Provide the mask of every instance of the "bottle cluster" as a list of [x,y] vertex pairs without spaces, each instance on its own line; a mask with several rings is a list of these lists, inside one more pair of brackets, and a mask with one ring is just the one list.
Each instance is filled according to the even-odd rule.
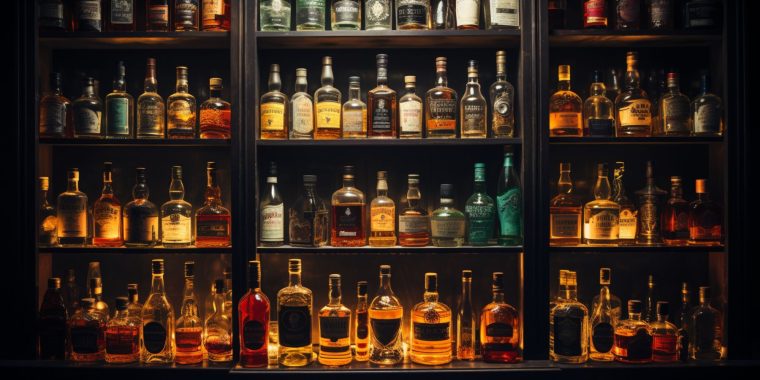
[[[680,309],[673,313],[668,302],[657,300],[654,278],[650,274],[647,285],[647,297],[644,301],[632,299],[627,302],[628,319],[622,319],[622,301],[610,292],[611,268],[600,268],[600,292],[593,299],[590,313],[588,307],[578,300],[576,271],[560,270],[559,291],[556,299],[552,301],[550,320],[550,356],[554,362],[582,364],[590,360],[604,362],[615,361],[634,364],[655,362],[664,363],[695,361],[719,361],[725,356],[722,334],[722,314],[711,306],[711,293],[709,287],[699,287],[699,302],[696,307],[691,304],[687,283],[682,283]],[[675,314],[677,325],[670,322],[671,314]]]
[[[584,28],[595,29],[611,29],[625,31],[663,31],[672,30],[680,27],[687,30],[706,29],[718,29],[721,25],[723,4],[721,0],[689,0],[677,3],[677,0],[612,0],[584,0],[582,4],[582,24]],[[548,7],[549,25],[550,29],[565,29],[568,22],[566,15],[567,9],[567,0],[548,0]],[[677,6],[681,7],[683,13],[676,12]],[[574,24],[581,20],[569,20]]]
[[497,51],[496,80],[489,88],[490,107],[483,94],[478,79],[478,62],[470,59],[467,74],[468,82],[460,100],[456,91],[448,87],[445,56],[436,58],[436,85],[420,97],[416,92],[416,76],[404,76],[406,93],[399,97],[388,84],[388,54],[377,54],[377,86],[366,93],[366,104],[361,100],[360,79],[357,75],[349,78],[348,101],[342,102],[341,90],[334,87],[333,62],[332,57],[323,57],[322,64],[321,87],[315,91],[313,96],[308,92],[307,73],[306,68],[297,68],[296,73],[295,92],[290,98],[281,91],[282,85],[279,64],[271,64],[268,83],[268,92],[262,95],[260,101],[260,139],[312,139],[317,140],[336,139],[389,138],[498,138],[513,137],[515,133],[514,88],[506,79],[506,51]]
[[220,188],[216,178],[216,162],[207,162],[207,180],[203,206],[195,210],[191,204],[183,199],[185,194],[181,166],[172,166],[168,201],[159,207],[150,201],[145,168],[136,168],[136,183],[132,190],[132,200],[123,206],[114,191],[111,162],[105,162],[103,172],[103,189],[101,195],[90,207],[87,195],[79,190],[79,169],[73,168],[68,171],[67,190],[58,195],[55,207],[48,203],[49,177],[40,177],[41,204],[39,211],[38,244],[42,246],[83,246],[89,244],[99,247],[152,247],[160,244],[169,248],[190,247],[230,247],[231,213],[222,205]]
[[38,24],[41,31],[52,32],[126,32],[145,31],[149,32],[190,31],[230,31],[230,0],[75,0],[71,1],[61,0],[40,0]]
[[512,153],[507,152],[501,167],[497,193],[495,199],[488,194],[486,188],[486,166],[483,162],[474,164],[474,193],[467,199],[463,213],[454,206],[453,184],[440,184],[440,205],[430,214],[421,205],[420,174],[409,174],[405,203],[397,213],[396,202],[388,196],[389,180],[387,171],[378,171],[377,176],[377,196],[368,203],[363,192],[355,186],[355,172],[353,166],[345,166],[343,173],[343,186],[332,194],[330,205],[316,194],[317,175],[303,175],[303,189],[299,198],[287,206],[287,223],[286,218],[286,204],[278,191],[276,165],[271,162],[267,182],[267,189],[262,193],[259,211],[259,243],[264,246],[280,246],[287,243],[294,246],[319,247],[329,244],[335,247],[360,247],[368,245],[375,247],[389,247],[396,246],[415,247],[432,245],[438,247],[459,247],[466,243],[474,246],[495,245],[514,246],[522,244],[523,237],[522,192],[519,177],[516,172]]

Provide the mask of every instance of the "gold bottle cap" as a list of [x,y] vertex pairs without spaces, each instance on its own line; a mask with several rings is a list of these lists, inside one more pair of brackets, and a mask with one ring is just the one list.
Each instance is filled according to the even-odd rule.
[[445,72],[446,70],[447,58],[445,57],[438,57],[435,59],[436,71],[437,72]]
[[296,71],[296,77],[307,77],[307,69],[305,68],[297,68]]
[[462,270],[462,278],[465,280],[471,280],[472,278],[472,270]]
[[638,54],[635,52],[628,52],[626,56],[627,71],[634,71],[638,58]]
[[46,191],[49,189],[49,178],[47,177],[39,177],[39,181],[41,190]]
[[559,65],[558,70],[558,80],[561,81],[570,81],[570,65]]
[[695,192],[698,193],[707,193],[706,188],[707,186],[706,179],[697,179],[695,182]]
[[221,78],[217,77],[213,77],[209,79],[210,88],[211,87],[216,87],[221,88],[223,84],[223,82]]
[[410,75],[408,76],[404,76],[404,80],[405,84],[410,85],[408,84],[414,85],[416,82],[416,76]]

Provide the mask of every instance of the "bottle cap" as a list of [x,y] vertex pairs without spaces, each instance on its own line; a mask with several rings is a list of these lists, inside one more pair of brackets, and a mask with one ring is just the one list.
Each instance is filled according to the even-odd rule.
[[184,275],[186,278],[189,277],[194,277],[194,269],[195,265],[194,261],[186,261],[184,264]]
[[78,168],[70,168],[68,172],[68,179],[79,180],[79,172]]
[[502,290],[504,287],[504,273],[502,272],[493,272],[492,277],[492,286],[493,290]]
[[357,286],[357,293],[359,296],[363,296],[367,295],[368,282],[366,281],[358,281]]
[[570,65],[559,65],[558,70],[558,80],[561,81],[570,81],[570,76],[571,72],[570,69]]
[[702,286],[704,287],[699,287],[699,294],[700,300],[706,300],[710,298],[711,296],[711,292],[710,287],[706,287]]
[[609,268],[601,268],[600,271],[600,284],[603,285],[609,285],[611,282],[611,269]]
[[162,259],[153,259],[151,263],[152,271],[153,274],[163,274],[164,272],[164,260]]
[[49,278],[47,282],[48,289],[60,289],[61,285],[61,279],[57,277],[51,277],[53,278]]
[[391,266],[389,265],[387,265],[383,264],[385,265],[380,265],[380,274],[382,275],[386,275],[390,276],[391,272]]
[[674,184],[681,184],[682,182],[682,180],[680,176],[671,176],[670,179],[671,183]]
[[669,315],[669,303],[666,301],[658,301],[656,305],[656,311],[657,315],[665,316]]
[[707,192],[706,189],[707,186],[706,179],[697,179],[695,182],[695,192],[699,194],[703,194]]
[[209,83],[210,87],[215,88],[221,88],[223,84],[223,82],[222,78],[217,77],[213,77],[209,79]]
[[440,198],[453,198],[453,185],[451,184],[441,184],[440,187]]
[[471,280],[472,278],[472,270],[462,270],[462,278],[465,280]]
[[437,292],[438,288],[437,273],[431,272],[427,272],[429,273],[425,273],[425,288],[426,292]]
[[631,314],[640,314],[642,311],[642,302],[639,300],[629,300],[628,303],[628,313]]
[[407,88],[412,87],[414,87],[416,83],[416,76],[410,75],[408,76],[404,76],[404,79],[405,85]]
[[210,162],[207,162],[207,170],[212,170],[216,169],[216,163],[212,161],[208,161]]
[[323,65],[332,65],[332,58],[329,56],[324,56],[322,60]]
[[41,190],[45,191],[49,190],[49,177],[39,177],[39,181]]
[[560,163],[560,172],[570,172],[571,170],[571,164],[569,163]]
[[343,167],[343,176],[344,178],[353,179],[354,177],[354,166],[352,165],[347,165]]
[[270,67],[270,72],[273,73],[278,73],[280,72],[280,68],[279,64],[271,64]]
[[378,65],[387,65],[388,61],[388,55],[386,54],[377,54],[376,56],[376,60]]
[[360,82],[360,77],[356,76],[353,76],[349,77],[349,84],[357,84],[357,86]]
[[303,182],[313,184],[317,182],[317,175],[303,175]]
[[408,183],[411,184],[418,184],[419,182],[419,178],[420,178],[419,174],[408,174]]
[[129,301],[127,297],[116,297],[115,300],[116,310],[121,311],[126,310],[128,307],[128,303]]
[[341,279],[341,275],[339,274],[330,274],[329,277],[329,285],[334,286],[340,286]]
[[301,260],[299,259],[290,259],[289,258],[288,263],[289,272],[300,272],[301,270]]
[[248,263],[248,273],[249,281],[253,281],[257,284],[260,284],[261,278],[261,272],[260,261],[254,260],[249,260]]
[[172,174],[175,178],[180,179],[182,178],[182,166],[172,166]]

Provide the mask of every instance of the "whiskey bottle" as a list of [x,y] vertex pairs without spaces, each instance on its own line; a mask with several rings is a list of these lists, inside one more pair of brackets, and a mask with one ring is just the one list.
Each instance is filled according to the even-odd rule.
[[129,283],[131,284],[127,284],[128,300],[129,300],[128,309],[128,313],[139,318],[142,310],[143,304],[139,302],[138,284],[134,283]]
[[88,297],[94,299],[93,307],[99,312],[106,316],[106,321],[110,315],[109,307],[107,303],[103,301],[103,286],[101,277],[91,277],[88,282],[89,287],[88,290]]
[[200,139],[231,139],[231,107],[230,103],[222,99],[222,79],[217,77],[212,77],[209,81],[209,98],[201,104],[199,114]]
[[519,7],[520,1],[516,0],[485,0],[484,2],[485,28],[490,30],[495,29],[520,29],[520,16]]
[[260,205],[260,235],[259,239],[262,246],[280,246],[284,244],[284,204],[278,189],[277,184],[278,180],[277,175],[277,167],[274,162],[270,162],[269,169],[269,173],[267,177],[267,191],[262,195]]
[[167,247],[186,247],[191,245],[193,241],[193,237],[192,218],[193,214],[192,205],[184,200],[184,186],[182,180],[182,166],[172,166],[172,177],[169,189],[169,196],[170,200],[161,206],[161,240],[163,245]]
[[[514,86],[507,81],[506,60],[506,52],[502,50],[496,52],[496,80],[490,87],[489,92],[492,110],[491,125],[491,132],[493,137],[497,138],[514,137],[515,133],[514,99],[515,95]],[[503,10],[508,12],[509,8]],[[496,11],[502,10],[499,7]]]
[[667,75],[667,84],[668,92],[662,95],[659,102],[658,122],[659,124],[656,129],[659,133],[669,136],[686,136],[691,135],[689,114],[690,108],[689,98],[685,95],[681,93],[679,89],[678,74],[670,71]]
[[365,0],[364,8],[366,13],[365,30],[392,30],[392,19],[393,9],[391,0]]
[[479,17],[480,15],[480,0],[455,0],[456,29],[474,30],[479,29],[480,21]]
[[682,4],[684,8],[683,13],[683,25],[685,29],[718,29],[721,27],[722,13],[722,3],[716,0],[689,0]]
[[558,68],[558,78],[557,91],[550,97],[549,104],[549,125],[551,137],[575,137],[583,135],[582,124],[582,100],[576,93],[571,90],[570,65],[560,65]]
[[216,175],[216,162],[207,162],[207,186],[205,192],[205,199],[203,207],[199,208],[195,213],[196,243],[196,247],[228,247],[231,243],[230,230],[231,232],[231,218],[230,211],[222,205],[221,194],[221,190],[217,182]]
[[112,179],[112,162],[105,162],[103,172],[103,187],[101,195],[99,199],[95,201],[92,212],[94,229],[93,236],[93,245],[104,247],[116,247],[121,246],[123,242],[121,233],[122,231],[121,220],[122,209],[121,204],[114,194]]
[[288,367],[300,367],[308,365],[312,359],[312,312],[313,298],[311,290],[301,285],[301,259],[290,259],[288,263],[289,283],[287,287],[281,289],[277,295],[278,334],[279,340],[279,364]]
[[502,363],[515,363],[522,360],[521,350],[520,319],[519,314],[516,309],[505,301],[504,288],[504,273],[495,271],[492,275],[492,287],[493,297],[491,302],[481,310],[480,329],[481,353],[485,362]]
[[416,76],[404,76],[406,93],[399,99],[399,138],[422,138],[423,132],[422,128],[423,122],[423,114],[422,99],[415,94]]
[[641,301],[637,300],[628,300],[628,319],[619,321],[615,328],[613,353],[615,354],[615,360],[624,363],[647,363],[652,361],[652,331],[649,324],[641,319],[642,305]]
[[367,138],[367,105],[361,100],[360,91],[360,77],[353,76],[349,78],[349,84],[348,101],[343,104],[341,127],[344,139],[357,138]]
[[494,200],[486,193],[485,174],[485,163],[474,163],[474,188],[473,193],[468,199],[465,205],[465,214],[467,218],[467,241],[469,245],[478,246],[487,245],[492,242],[496,211],[496,206]]
[[261,96],[260,107],[260,139],[287,139],[287,108],[288,100],[287,95],[281,92],[280,68],[278,64],[271,64],[268,85],[269,91]]
[[721,313],[710,305],[711,299],[710,287],[699,287],[699,305],[691,312],[689,326],[689,343],[690,359],[698,361],[717,361],[722,360],[723,356],[722,329],[722,317]]
[[199,0],[175,0],[174,5],[174,31],[198,31],[200,25],[199,18],[200,8]]
[[369,326],[368,307],[369,309],[367,290],[368,285],[367,281],[359,281],[357,284],[357,300],[355,312],[354,334],[355,354],[354,359],[359,362],[365,362],[369,360]]
[[72,106],[74,136],[77,138],[102,138],[102,104],[101,100],[94,91],[94,79],[89,77],[84,80],[83,92],[81,96],[73,101]]
[[455,27],[454,5],[455,1],[451,0],[431,0],[431,22],[432,24],[431,29],[441,30],[446,29],[454,29]]
[[723,115],[723,109],[721,99],[716,95],[710,92],[710,78],[706,72],[701,75],[701,85],[700,93],[691,103],[691,117],[692,127],[690,128],[694,135],[703,136],[721,136],[724,130]]
[[64,17],[64,4],[63,0],[41,0],[38,2],[39,12],[38,23],[40,31],[57,32],[64,32],[66,29],[66,23]]
[[627,67],[625,78],[625,90],[618,95],[615,101],[615,106],[616,112],[615,116],[616,134],[617,137],[650,137],[652,134],[652,116],[651,103],[647,96],[646,92],[640,88],[640,80],[639,73],[636,68],[638,57],[637,53],[633,52],[628,52],[626,57]]
[[203,358],[202,342],[203,330],[203,323],[199,314],[197,298],[194,291],[194,274],[195,263],[187,260],[184,264],[184,282],[183,299],[179,317],[176,322],[175,330],[176,350],[175,362],[178,364],[196,364],[202,362]]
[[410,358],[415,363],[427,365],[438,365],[452,362],[451,327],[452,312],[448,306],[438,300],[438,278],[436,273],[425,273],[425,291],[423,295],[423,302],[416,304],[411,311],[411,335],[410,339],[411,343]]
[[465,234],[466,215],[454,207],[453,188],[453,184],[440,184],[440,206],[431,215],[431,226],[432,244],[437,247],[458,247],[464,244]]
[[722,245],[722,208],[716,203],[711,200],[707,191],[707,180],[703,179],[697,179],[695,189],[697,199],[690,203],[688,220],[689,230],[689,239],[688,243],[692,245]]
[[585,243],[591,245],[602,245],[617,244],[619,236],[620,205],[610,199],[610,189],[608,177],[608,171],[605,164],[599,164],[597,171],[598,175],[594,191],[595,200],[584,204],[584,232],[583,234]]
[[341,127],[341,110],[342,106],[341,97],[341,92],[333,86],[332,58],[328,56],[323,57],[323,65],[321,79],[322,87],[315,91],[314,97],[315,117],[315,125],[314,140],[331,139],[340,139],[342,134]]
[[461,138],[483,138],[487,137],[487,106],[484,98],[482,95],[480,85],[478,82],[478,62],[475,60],[470,60],[468,64],[468,81],[461,100],[460,107]]
[[205,324],[205,333],[204,346],[210,362],[227,362],[231,361],[233,356],[232,337],[232,331],[231,308],[226,308],[222,306],[225,302],[225,296],[226,290],[224,280],[219,279],[215,281],[215,290],[214,303],[216,306],[213,314],[206,319]]
[[123,61],[119,61],[117,68],[117,75],[113,82],[113,91],[106,96],[105,101],[105,107],[104,126],[106,138],[132,138],[134,127],[134,100],[132,96],[126,92],[125,69]]
[[143,307],[141,314],[141,329],[142,333],[140,350],[142,363],[170,364],[174,361],[176,351],[175,340],[174,316],[172,307],[165,292],[164,281],[164,259],[153,259],[151,263],[152,281],[150,293]]
[[76,362],[96,362],[104,359],[105,355],[105,332],[106,322],[108,315],[103,314],[94,308],[94,304],[95,300],[91,298],[84,298],[80,300],[80,307],[73,315],[69,321],[68,337],[70,344],[69,360]]
[[687,283],[683,281],[681,288],[681,306],[678,317],[678,360],[682,362],[688,362],[690,358],[689,335],[692,307],[690,303],[690,296]]
[[167,116],[168,120],[167,129],[168,138],[195,138],[196,116],[196,101],[194,96],[188,93],[188,71],[187,67],[181,66],[176,67],[176,92],[168,97],[167,102]]
[[[616,322],[622,318],[622,303],[619,297],[611,293],[609,289],[611,285],[611,268],[600,268],[600,281],[599,279],[600,288],[607,288],[605,292],[609,294],[610,313]],[[597,309],[602,301],[602,292],[600,289],[600,294],[594,296],[592,300],[591,309],[592,314]],[[614,322],[611,326],[614,327]]]
[[86,244],[88,232],[87,209],[88,200],[87,195],[80,191],[78,186],[79,180],[79,171],[76,167],[68,170],[67,190],[59,195],[58,195],[56,204],[57,226],[58,243],[65,246],[68,245],[80,246]]
[[514,164],[512,152],[505,152],[502,169],[500,173],[497,190],[496,203],[500,229],[498,236],[498,244],[504,246],[517,246],[522,244],[523,240],[523,204],[521,185],[519,177],[516,172]]
[[408,187],[406,199],[407,203],[399,214],[398,220],[399,240],[399,245],[404,246],[425,246],[429,244],[430,240],[430,218],[426,211],[421,205],[421,193],[419,187],[419,174],[408,174]]
[[76,0],[74,4],[73,31],[97,32],[101,32],[103,28],[101,2],[100,0]]
[[149,194],[149,190],[146,181],[146,168],[136,168],[136,183],[132,190],[133,200],[125,205],[123,211],[124,245],[136,247],[145,246],[155,246],[159,241],[159,210],[153,203],[148,200]]
[[383,365],[393,365],[400,364],[404,359],[402,329],[403,307],[391,288],[391,265],[380,265],[380,284],[377,294],[373,299],[368,310],[369,324],[369,361],[374,364]]
[[368,126],[368,136],[371,138],[396,138],[397,134],[397,118],[396,111],[397,105],[396,92],[387,86],[388,78],[387,74],[388,54],[379,54],[376,56],[377,64],[377,86],[368,92],[367,99],[369,113]]
[[37,323],[37,328],[38,358],[44,360],[65,360],[67,349],[69,343],[67,339],[67,326],[68,315],[65,303],[61,293],[61,278],[49,278],[47,282],[47,289],[43,297],[38,316]]
[[652,359],[654,362],[667,363],[677,362],[678,358],[677,343],[677,330],[676,326],[668,321],[669,311],[669,303],[664,301],[659,301],[657,304],[657,319],[650,324],[652,335]]
[[116,297],[115,302],[116,311],[112,319],[107,322],[105,336],[105,361],[108,363],[121,364],[138,362],[140,358],[140,320],[138,316],[129,314],[128,309],[128,301],[127,297]]
[[557,184],[558,190],[558,194],[550,201],[550,245],[579,245],[581,241],[582,211],[582,206],[574,192],[572,180],[570,176],[571,168],[571,163],[560,163],[560,176]]
[[430,0],[396,0],[396,29],[401,30],[425,30],[430,29],[431,22],[430,9]]
[[584,127],[583,134],[586,136],[599,136],[610,137],[615,135],[615,122],[613,114],[614,108],[612,101],[605,96],[606,90],[605,85],[602,81],[600,71],[594,71],[593,78],[593,82],[590,87],[590,95],[584,103]]
[[240,365],[247,368],[258,367],[266,367],[268,363],[269,326],[270,314],[270,303],[268,298],[261,290],[261,265],[259,261],[251,260],[248,264],[248,290],[238,303],[238,313],[240,352]]
[[477,317],[472,301],[472,296],[471,292],[472,284],[472,270],[462,270],[462,290],[461,297],[457,313],[456,350],[456,358],[459,360],[475,360],[475,346],[477,331],[476,327]]
[[618,224],[619,224],[618,243],[624,245],[630,245],[634,244],[637,233],[639,216],[638,211],[632,201],[628,198],[624,187],[623,180],[625,169],[625,163],[619,160],[616,164],[614,171],[613,194],[612,200],[620,206],[620,210]]
[[258,2],[259,4],[259,27],[261,31],[291,31],[291,0],[263,0]]
[[39,137],[67,137],[70,133],[72,121],[71,108],[71,102],[62,93],[62,76],[60,72],[55,72],[50,75],[48,92],[44,93],[39,102]]
[[39,246],[53,246],[58,244],[57,229],[57,221],[56,210],[48,201],[47,197],[49,189],[49,177],[39,177],[39,181],[40,191],[39,195],[40,205],[38,209],[38,223],[37,242]]
[[377,196],[370,202],[370,228],[369,245],[375,247],[387,247],[396,245],[395,224],[395,204],[391,198],[387,195],[388,190],[387,175],[387,171],[379,171],[377,174]]
[[105,18],[105,29],[110,32],[134,32],[136,29],[135,4],[135,0],[108,0],[103,2]]
[[652,161],[647,161],[646,172],[646,178],[647,182],[645,187],[636,192],[639,202],[639,209],[637,214],[638,222],[638,226],[636,230],[636,245],[661,245],[663,241],[660,229],[660,212],[661,198],[667,193],[657,187],[654,181],[653,168]]
[[203,4],[202,31],[230,31],[231,13],[231,6],[229,0],[203,0]]
[[674,22],[674,0],[647,0],[648,25],[651,30],[669,30],[673,28]]
[[344,306],[341,302],[341,276],[338,274],[329,274],[329,303],[321,309],[318,314],[319,328],[319,363],[326,366],[342,366],[351,363],[352,357],[350,342],[351,310]]
[[617,30],[637,30],[640,28],[641,20],[641,0],[615,0],[616,4],[615,5],[616,22],[615,26]]
[[583,9],[584,13],[583,18],[583,24],[584,28],[595,28],[605,29],[608,25],[606,0],[586,0],[583,4]]
[[363,193],[355,187],[353,166],[344,166],[343,181],[343,187],[333,193],[331,202],[332,208],[331,245],[337,247],[354,247],[366,245],[366,219],[365,198]]
[[289,224],[289,244],[294,246],[317,247],[326,245],[330,239],[329,212],[325,201],[317,196],[316,191],[317,175],[303,175],[303,182],[304,189],[301,195],[289,210],[288,220]]
[[296,73],[295,92],[290,99],[290,113],[289,117],[290,127],[290,139],[314,139],[314,112],[315,108],[312,96],[308,92],[307,73],[307,69],[303,68],[297,68]]
[[326,7],[325,0],[296,0],[296,31],[325,31],[325,13]]
[[166,32],[170,31],[170,25],[169,0],[146,0],[145,30],[149,32]]
[[683,246],[687,244],[689,236],[688,216],[689,212],[689,203],[683,199],[682,178],[677,176],[672,176],[670,179],[671,184],[670,193],[670,197],[665,204],[663,210],[661,217],[661,234],[666,245],[673,246]]
[[575,272],[563,270],[560,274],[560,290],[564,290],[564,294],[560,296],[560,300],[550,311],[550,354],[553,361],[561,363],[572,363],[577,364],[584,363],[588,360],[589,352],[589,315],[587,307],[577,300],[577,278]]
[[617,316],[613,313],[612,298],[609,287],[611,276],[611,270],[608,268],[600,268],[600,292],[596,301],[593,305],[590,323],[591,327],[590,338],[590,359],[596,361],[608,362],[614,360],[614,355],[612,352],[614,341],[614,328],[618,321]]
[[361,0],[333,0],[331,3],[331,30],[361,30],[362,10]]
[[427,134],[427,138],[456,138],[457,134],[457,95],[455,91],[448,87],[446,65],[447,59],[444,57],[437,57],[435,61],[436,67],[436,86],[427,91],[425,98],[425,115]]
[[163,99],[157,92],[156,69],[156,62],[155,58],[148,58],[146,75],[144,85],[144,93],[139,96],[137,102],[137,138],[164,138],[165,134],[164,128],[165,118],[165,108]]

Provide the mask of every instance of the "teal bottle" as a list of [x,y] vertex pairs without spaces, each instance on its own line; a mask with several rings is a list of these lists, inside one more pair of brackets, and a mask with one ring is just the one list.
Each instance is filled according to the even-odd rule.
[[486,193],[485,172],[485,163],[475,163],[474,168],[474,189],[473,193],[468,199],[465,206],[465,212],[467,219],[467,239],[469,244],[475,246],[481,246],[489,244],[489,240],[493,238],[494,226],[494,221],[496,212],[495,201]]
[[498,241],[500,245],[508,246],[521,245],[523,241],[523,234],[522,195],[519,177],[516,172],[514,167],[513,152],[506,152],[504,158],[504,162],[499,181],[496,201],[499,221],[499,236]]

